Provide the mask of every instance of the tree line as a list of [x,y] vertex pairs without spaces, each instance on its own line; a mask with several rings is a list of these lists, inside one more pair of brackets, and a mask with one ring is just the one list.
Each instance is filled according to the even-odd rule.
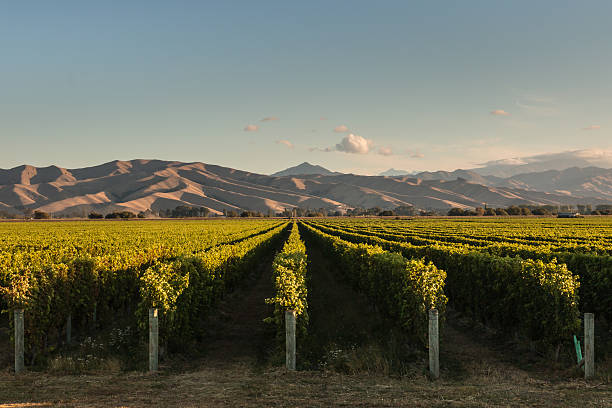
[[488,208],[476,207],[475,209],[451,208],[446,215],[453,216],[505,216],[548,215],[557,215],[563,212],[575,212],[586,215],[612,215],[612,205],[607,204],[597,205],[594,210],[592,206],[588,204],[582,205],[580,204],[575,206],[567,205],[559,205],[561,206],[549,205],[538,206],[530,205],[514,205],[504,208]]
[[[539,215],[556,215],[561,212],[576,212],[586,215],[612,215],[612,204],[602,204],[594,207],[588,204],[573,205],[545,205],[541,206],[529,205],[514,205],[507,207],[477,207],[473,209],[453,208],[446,210],[429,209],[425,210],[408,205],[399,206],[393,209],[383,209],[379,207],[364,208],[357,207],[343,211],[325,208],[311,209],[298,207],[285,209],[279,212],[271,209],[264,213],[260,211],[229,209],[222,209],[222,216],[230,218],[271,217],[323,217],[346,216],[350,217],[367,216],[439,216],[443,215],[454,216],[516,216]],[[213,214],[209,208],[203,207],[182,205],[174,208],[155,211],[148,210],[137,213],[129,211],[116,211],[104,214],[97,212],[91,212],[86,215],[90,219],[107,219],[164,218],[201,218],[220,215]],[[85,213],[56,216],[39,210],[23,209],[24,219],[76,218],[84,217]],[[4,211],[0,211],[0,218],[10,219],[17,218],[14,214]]]

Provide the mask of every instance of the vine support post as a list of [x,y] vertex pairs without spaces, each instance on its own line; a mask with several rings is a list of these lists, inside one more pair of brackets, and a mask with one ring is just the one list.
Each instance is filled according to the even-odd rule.
[[431,309],[429,312],[429,365],[430,375],[435,379],[439,378],[439,334],[438,309]]
[[286,342],[286,366],[287,370],[292,371],[296,371],[296,314],[294,310],[286,310],[285,313]]
[[594,377],[595,373],[594,344],[594,313],[584,313],[584,338],[585,342],[584,351],[585,349],[584,361],[585,379],[589,379]]
[[158,330],[159,326],[158,321],[158,310],[155,308],[150,308],[149,311],[149,372],[154,372],[158,371]]
[[15,373],[18,374],[24,371],[24,309],[15,309],[14,311],[15,347]]

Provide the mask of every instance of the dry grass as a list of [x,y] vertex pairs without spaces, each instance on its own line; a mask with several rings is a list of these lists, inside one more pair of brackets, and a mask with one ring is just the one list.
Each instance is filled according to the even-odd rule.
[[349,375],[332,372],[308,371],[289,373],[282,369],[271,368],[261,371],[249,363],[231,364],[223,368],[203,368],[194,372],[152,375],[141,373],[76,375],[59,376],[48,374],[29,373],[18,377],[6,372],[0,375],[0,406],[40,406],[95,407],[127,406],[132,407],[169,406],[192,407],[254,407],[267,406],[290,407],[320,407],[333,406],[392,407],[401,406],[424,407],[486,407],[521,406],[558,407],[601,407],[612,406],[612,387],[601,381],[586,382],[578,379],[548,381],[537,379],[524,372],[509,372],[501,367],[491,367],[481,362],[474,366],[475,370],[461,379],[445,379],[431,381],[423,374],[400,378],[363,374]]

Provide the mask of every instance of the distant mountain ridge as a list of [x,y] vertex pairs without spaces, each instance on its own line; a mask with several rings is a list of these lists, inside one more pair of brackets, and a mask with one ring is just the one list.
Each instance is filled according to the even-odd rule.
[[[355,207],[391,209],[401,205],[412,205],[418,208],[447,209],[453,207],[467,208],[487,205],[493,207],[521,204],[603,204],[612,201],[612,170],[596,168],[577,168],[541,173],[530,173],[509,178],[484,177],[474,172],[462,170],[454,172],[425,172],[415,176],[367,176],[337,173],[270,176],[199,162],[186,163],[175,161],[149,160],[115,161],[81,169],[68,169],[56,166],[38,167],[25,165],[6,170],[0,169],[0,211],[17,212],[27,209],[59,214],[85,214],[90,211],[107,212],[125,210],[136,212],[149,210],[156,211],[175,208],[180,205],[207,207],[214,214],[220,214],[225,210],[279,211],[296,207],[344,210]],[[321,167],[307,164],[295,171],[301,171]]]
[[296,166],[291,167],[273,174],[271,175],[277,177],[285,176],[306,175],[335,175],[342,174],[337,172],[333,172],[321,166],[317,165],[313,165],[307,162],[304,162]]
[[404,170],[400,170],[392,168],[391,168],[387,170],[378,174],[380,176],[396,176],[413,175],[419,172],[412,172]]

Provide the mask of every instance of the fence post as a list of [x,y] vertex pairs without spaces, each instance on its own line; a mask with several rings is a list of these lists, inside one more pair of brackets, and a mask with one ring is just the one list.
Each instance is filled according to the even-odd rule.
[[429,367],[431,376],[436,379],[439,378],[439,336],[438,313],[438,309],[431,309],[429,312]]
[[71,315],[70,313],[67,317],[66,324],[66,344],[69,345],[71,344],[71,332],[72,326],[71,321],[72,323]]
[[286,343],[286,368],[291,371],[295,371],[296,367],[296,315],[294,310],[289,310],[285,312]]
[[158,369],[158,310],[155,308],[150,308],[149,311],[149,372],[156,372]]
[[585,313],[584,318],[584,337],[585,341],[584,350],[585,350],[584,361],[585,379],[593,378],[595,374],[594,343],[594,313]]
[[14,312],[15,344],[15,373],[18,374],[24,372],[24,309],[15,309]]

